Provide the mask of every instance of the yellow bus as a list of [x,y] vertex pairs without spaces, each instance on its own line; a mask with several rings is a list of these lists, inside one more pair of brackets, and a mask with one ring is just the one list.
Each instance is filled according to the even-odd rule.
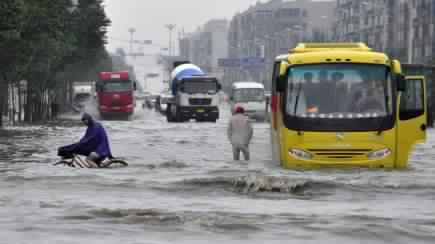
[[426,141],[427,117],[426,86],[423,76],[403,77],[400,62],[389,58],[386,54],[373,51],[363,43],[301,43],[287,54],[276,58],[272,80],[271,111],[271,137],[274,160],[280,162],[283,168],[353,167],[386,168],[407,168],[409,156],[415,145]]

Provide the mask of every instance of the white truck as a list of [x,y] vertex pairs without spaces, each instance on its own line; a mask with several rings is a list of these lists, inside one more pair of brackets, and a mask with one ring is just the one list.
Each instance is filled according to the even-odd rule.
[[267,103],[266,99],[264,86],[262,83],[245,81],[247,82],[240,81],[242,82],[234,82],[231,89],[230,96],[231,112],[234,113],[236,107],[240,106],[244,108],[247,116],[251,118],[259,121],[263,121],[267,119]]
[[74,82],[73,87],[72,107],[74,111],[78,112],[82,112],[84,108],[88,105],[89,105],[94,101],[95,93],[94,86],[94,82]]
[[194,119],[198,122],[216,122],[219,118],[219,104],[220,100],[219,93],[221,86],[216,77],[206,76],[199,67],[188,62],[176,62],[174,65],[174,69],[171,75],[171,89],[172,95],[167,104],[166,118],[168,122],[185,122]]

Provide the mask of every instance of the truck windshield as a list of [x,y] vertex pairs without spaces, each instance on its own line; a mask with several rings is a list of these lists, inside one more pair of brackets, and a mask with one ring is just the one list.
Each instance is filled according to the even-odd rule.
[[262,101],[265,99],[264,91],[263,89],[253,88],[247,88],[245,89],[237,89],[233,91],[233,99],[235,102],[239,102]]
[[102,83],[103,84],[102,89],[103,92],[123,92],[132,91],[133,89],[132,82],[130,81],[107,81]]
[[218,89],[217,83],[214,81],[206,81],[200,80],[196,81],[190,80],[189,81],[185,81],[183,87],[183,92],[191,94],[200,93],[207,93],[212,94],[217,93]]
[[74,96],[74,101],[78,103],[88,101],[86,100],[90,100],[91,96],[91,94],[89,93],[79,93]]
[[338,118],[345,119],[383,117],[392,113],[391,85],[389,73],[387,66],[381,65],[359,64],[321,64],[313,65],[295,66],[289,70],[288,79],[286,110],[288,115],[299,117],[322,118]]

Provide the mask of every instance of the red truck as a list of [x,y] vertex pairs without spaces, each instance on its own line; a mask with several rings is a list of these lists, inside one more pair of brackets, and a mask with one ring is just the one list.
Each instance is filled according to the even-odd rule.
[[127,71],[118,71],[116,72],[101,72],[99,75],[99,79],[96,84],[97,100],[98,108],[100,115],[103,119],[110,117],[120,117],[128,119],[134,112],[135,105],[135,101],[134,90],[136,90],[136,83],[130,79],[129,72]]

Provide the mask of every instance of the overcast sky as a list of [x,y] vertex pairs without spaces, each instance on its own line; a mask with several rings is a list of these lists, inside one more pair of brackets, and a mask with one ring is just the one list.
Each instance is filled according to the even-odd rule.
[[[168,30],[163,26],[170,23],[177,24],[177,29],[176,33],[184,28],[186,32],[191,32],[211,18],[225,18],[230,19],[236,12],[246,10],[251,4],[255,4],[258,0],[104,0],[107,15],[112,21],[112,25],[109,30],[108,38],[114,38],[129,39],[129,35],[128,28],[133,27],[137,30],[135,34],[135,39],[144,40],[150,39],[159,44],[164,46],[168,46]],[[128,47],[128,44],[110,39],[108,47],[111,52],[119,46]]]
[[[129,39],[128,29],[132,27],[136,29],[135,39],[142,40],[146,40],[150,39],[157,43],[166,47],[168,46],[168,31],[164,28],[165,24],[173,23],[177,25],[177,30],[173,32],[176,33],[184,28],[186,32],[190,32],[203,24],[208,20],[214,18],[225,18],[230,20],[235,13],[244,11],[259,0],[104,0],[107,15],[112,21],[112,25],[109,30],[108,38],[114,38]],[[111,39],[107,48],[111,51],[120,46],[128,47],[128,44]],[[333,1],[331,0],[319,0],[322,1]],[[260,0],[262,2],[266,0]]]

